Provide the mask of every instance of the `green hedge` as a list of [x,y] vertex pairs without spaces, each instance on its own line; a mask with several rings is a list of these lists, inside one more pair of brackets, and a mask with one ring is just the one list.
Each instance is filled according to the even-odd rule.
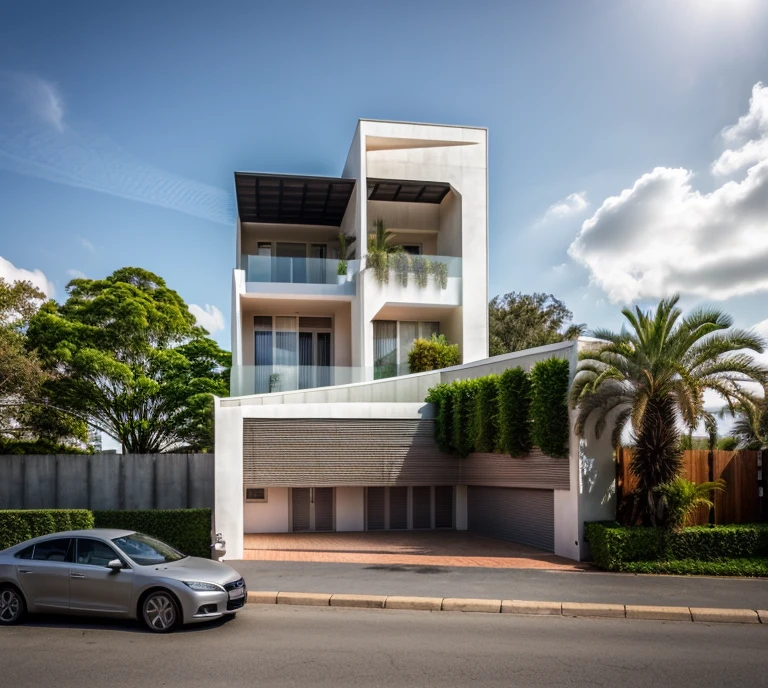
[[94,517],[90,511],[79,509],[41,509],[39,510],[0,510],[0,550],[7,548],[31,538],[63,531],[94,528]]
[[440,449],[445,452],[466,456],[474,451],[507,453],[513,456],[526,456],[534,445],[550,456],[563,457],[568,455],[569,423],[567,396],[569,380],[569,364],[567,360],[554,358],[536,362],[529,375],[519,368],[506,370],[501,376],[491,375],[478,378],[442,383],[429,390],[426,401],[436,406],[435,427],[435,438]]
[[532,447],[529,418],[531,385],[529,377],[520,367],[509,369],[500,375],[498,400],[499,406],[499,434],[497,443],[501,451],[515,457],[528,455]]
[[539,447],[545,454],[555,457],[565,457],[568,453],[569,425],[568,397],[569,377],[569,361],[565,359],[551,358],[535,363],[530,372],[531,387],[530,421],[531,425],[531,438],[534,445]]
[[[765,575],[747,571],[756,571],[761,567],[753,564],[764,559],[762,566],[768,566],[768,524],[758,524],[690,527],[679,531],[668,531],[656,528],[620,526],[613,522],[595,522],[585,524],[585,537],[591,546],[594,563],[604,569],[616,571],[682,573],[709,573],[713,575]],[[740,565],[733,564],[736,560],[743,561]],[[749,566],[743,563],[751,560]]]
[[206,558],[210,558],[211,530],[211,509],[174,509],[172,510],[94,511],[95,527],[134,530],[150,535],[166,542],[185,554]]
[[475,451],[480,452],[494,452],[498,449],[497,444],[499,436],[499,384],[500,376],[492,374],[482,378],[478,378],[473,419],[473,427]]

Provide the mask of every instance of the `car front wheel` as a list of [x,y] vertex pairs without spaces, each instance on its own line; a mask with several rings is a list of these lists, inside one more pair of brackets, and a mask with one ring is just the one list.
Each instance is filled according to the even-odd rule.
[[0,625],[11,625],[19,622],[25,611],[25,603],[23,598],[16,588],[9,586],[0,586]]
[[145,624],[150,631],[160,633],[166,633],[171,631],[180,623],[180,615],[177,602],[170,593],[163,591],[156,591],[148,595],[144,600],[142,606],[142,617]]

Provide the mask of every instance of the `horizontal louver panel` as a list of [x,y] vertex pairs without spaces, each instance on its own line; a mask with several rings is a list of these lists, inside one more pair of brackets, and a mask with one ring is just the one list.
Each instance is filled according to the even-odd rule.
[[467,505],[468,529],[473,532],[506,540],[534,546],[550,551],[554,550],[554,493],[550,490],[537,490],[491,487],[469,486],[467,492]]
[[516,458],[499,454],[474,454],[465,459],[440,452],[434,440],[433,420],[347,419],[244,419],[243,473],[246,484],[293,487],[312,485],[320,487],[327,486],[457,485],[461,484],[552,489],[569,489],[568,459],[547,457],[536,449],[527,457]]

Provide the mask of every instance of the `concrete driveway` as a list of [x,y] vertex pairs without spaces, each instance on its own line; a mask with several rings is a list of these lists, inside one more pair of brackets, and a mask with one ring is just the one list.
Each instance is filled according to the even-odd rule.
[[346,563],[384,565],[405,565],[516,569],[584,570],[587,566],[526,545],[508,542],[463,531],[417,531],[399,532],[387,531],[373,532],[354,532],[265,534],[244,534],[244,559],[252,561],[286,561],[328,563]]

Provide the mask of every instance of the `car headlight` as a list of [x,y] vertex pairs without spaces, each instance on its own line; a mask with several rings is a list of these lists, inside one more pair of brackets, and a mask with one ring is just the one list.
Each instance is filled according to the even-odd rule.
[[184,584],[193,590],[200,591],[224,591],[224,588],[222,586],[212,583],[196,581],[184,581]]

